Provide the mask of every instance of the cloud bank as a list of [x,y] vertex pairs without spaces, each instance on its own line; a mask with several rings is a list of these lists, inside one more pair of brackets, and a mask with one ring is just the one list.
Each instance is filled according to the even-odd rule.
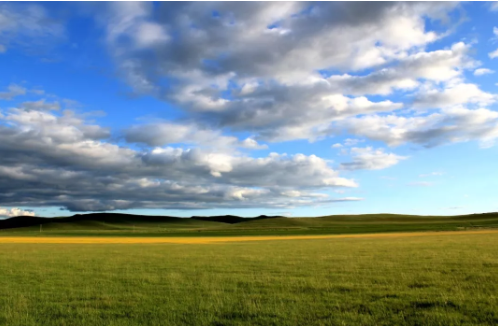
[[[12,108],[0,115],[0,153],[0,203],[12,205],[61,206],[74,211],[138,208],[169,208],[184,209],[226,207],[292,207],[296,205],[317,205],[334,201],[357,200],[349,198],[330,198],[325,194],[316,191],[337,187],[357,187],[353,180],[340,177],[326,161],[314,155],[295,154],[291,155],[272,153],[265,157],[253,158],[241,152],[231,152],[201,147],[185,148],[168,146],[167,142],[178,142],[178,139],[161,139],[161,146],[137,150],[110,142],[109,130],[98,125],[90,124],[72,111],[66,110],[62,112],[28,109],[24,103],[18,108]],[[247,146],[247,141],[236,142],[222,135],[213,140],[217,134],[212,132],[209,142],[234,148]]]
[[[174,106],[181,118],[149,121],[144,123],[131,122],[120,130],[100,125],[40,92],[37,99],[24,99],[29,92],[26,87],[12,83],[0,92],[0,205],[9,207],[54,206],[76,211],[93,211],[139,208],[184,209],[224,208],[286,208],[362,200],[356,197],[337,197],[329,194],[338,188],[354,188],[360,186],[354,177],[342,177],[355,171],[387,169],[409,158],[396,152],[403,146],[427,148],[460,142],[475,141],[482,147],[492,147],[498,135],[498,113],[493,108],[498,96],[467,80],[466,75],[483,76],[494,72],[473,57],[473,44],[464,40],[443,47],[440,42],[453,32],[462,5],[456,3],[384,2],[311,3],[305,2],[211,2],[153,3],[118,2],[89,5],[87,9],[102,35],[101,39],[118,77],[134,96],[149,96]],[[40,42],[51,43],[69,37],[66,27],[56,14],[37,4],[22,5],[0,4],[0,53],[15,46],[27,50]],[[329,146],[349,157],[340,162],[331,163],[326,154],[279,153],[273,150],[275,144],[302,140],[310,142],[330,141]]]

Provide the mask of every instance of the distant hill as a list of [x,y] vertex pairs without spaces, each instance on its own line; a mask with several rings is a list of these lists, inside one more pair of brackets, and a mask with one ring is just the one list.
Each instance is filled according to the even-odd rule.
[[223,216],[212,216],[208,217],[194,216],[190,217],[193,219],[205,221],[212,221],[233,224],[255,220],[269,219],[274,218],[283,218],[280,216],[270,216],[262,215],[257,217],[251,218],[245,218],[237,216],[229,215],[225,215]]
[[219,235],[272,234],[332,234],[409,231],[428,231],[453,230],[483,228],[498,228],[498,213],[492,213],[450,216],[428,216],[389,214],[334,215],[311,218],[298,217],[292,218],[265,215],[249,218],[231,215],[215,216],[194,216],[190,218],[183,218],[168,216],[153,216],[111,213],[93,213],[89,214],[77,214],[72,216],[49,218],[26,216],[21,216],[0,220],[0,230],[16,232],[38,232],[42,231],[63,234],[78,234],[95,235],[104,234],[127,235],[158,235],[165,234],[169,235],[188,236],[195,234],[203,234],[213,236]]
[[30,226],[43,224],[45,223],[47,219],[46,218],[29,216],[16,216],[18,217],[7,218],[9,219],[0,220],[0,229],[18,228],[23,227],[28,227]]
[[189,218],[185,218],[166,216],[135,215],[131,214],[105,213],[92,213],[88,214],[78,214],[67,217],[58,217],[50,218],[27,216],[19,216],[6,219],[0,221],[0,229],[20,228],[44,225],[51,225],[66,226],[84,226],[93,225],[94,227],[99,225],[104,229],[121,226],[175,226],[198,227],[215,226],[221,223],[226,224],[232,224],[250,221],[251,220],[259,220],[274,217],[264,215],[253,218],[245,218],[231,215],[206,217],[196,216]]

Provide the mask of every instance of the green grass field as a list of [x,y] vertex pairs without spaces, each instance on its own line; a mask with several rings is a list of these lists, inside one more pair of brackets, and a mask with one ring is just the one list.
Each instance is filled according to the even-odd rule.
[[451,235],[439,234],[419,237],[372,238],[238,242],[202,245],[196,244],[97,244],[77,245],[45,244],[0,244],[0,324],[12,326],[49,325],[348,325],[498,325],[498,234],[465,234]]
[[[498,228],[498,213],[489,213],[459,216],[426,216],[383,214],[357,215],[341,215],[310,218],[269,218],[247,219],[236,217],[209,218],[205,220],[191,218],[157,217],[128,215],[122,214],[94,214],[82,215],[66,218],[45,219],[41,218],[21,218],[4,221],[0,220],[0,236],[17,235],[40,236],[145,236],[151,237],[164,236],[232,236],[255,235],[294,235],[339,234],[428,231],[442,231],[490,228]],[[239,221],[235,223],[219,222],[234,220]]]

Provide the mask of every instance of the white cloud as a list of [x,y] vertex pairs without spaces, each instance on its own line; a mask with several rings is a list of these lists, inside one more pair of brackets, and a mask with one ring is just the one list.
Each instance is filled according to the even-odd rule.
[[[258,133],[257,138],[273,142],[286,141],[300,139],[306,139],[314,141],[320,138],[332,121],[358,115],[379,112],[388,112],[402,108],[402,103],[394,103],[388,100],[377,102],[373,102],[364,97],[351,98],[340,94],[315,94],[312,99],[302,95],[299,89],[291,90],[289,98],[265,100],[255,98],[246,100],[238,104],[234,103],[226,110],[218,114],[223,123],[235,130],[252,130]],[[302,115],[303,108],[306,108],[307,115]]]
[[27,90],[23,87],[19,85],[15,84],[11,84],[7,87],[7,91],[0,92],[0,99],[5,100],[10,100],[18,96],[25,95]]
[[224,136],[220,131],[202,128],[193,123],[185,123],[159,122],[157,123],[133,126],[125,130],[126,141],[133,143],[143,143],[152,146],[162,146],[179,143],[191,144],[218,149],[246,148],[249,149],[266,149],[267,145],[261,145],[256,141],[250,137],[240,141],[237,137],[231,136]]
[[463,69],[471,69],[477,65],[476,61],[468,57],[469,46],[461,42],[452,45],[451,49],[438,50],[430,52],[425,52],[421,51],[399,59],[398,64],[392,67],[380,69],[364,76],[353,76],[348,74],[331,76],[327,80],[337,88],[348,94],[356,95],[371,94],[388,95],[397,90],[412,90],[417,88],[420,84],[420,80],[426,80],[438,82],[448,81],[461,75]]
[[[493,131],[483,131],[480,136],[465,135],[465,131],[479,133],[473,130],[454,131],[444,126],[451,123],[453,109],[467,105],[484,109],[495,101],[497,96],[483,91],[476,85],[465,82],[463,70],[475,70],[476,74],[484,72],[477,61],[470,57],[470,45],[459,41],[448,48],[427,52],[425,46],[446,35],[433,32],[425,24],[425,17],[450,22],[450,12],[458,5],[451,3],[397,3],[369,4],[368,15],[363,4],[319,3],[309,12],[298,15],[307,5],[302,3],[264,4],[193,3],[184,6],[166,5],[164,18],[153,15],[151,6],[144,4],[116,4],[107,14],[108,45],[121,71],[137,93],[149,93],[176,104],[193,120],[205,124],[200,130],[227,130],[252,134],[251,145],[260,140],[276,142],[306,139],[313,142],[329,136],[342,126],[349,127],[351,120],[373,118],[381,112],[390,112],[389,119],[416,123],[406,128],[398,128],[397,132],[385,130],[387,136],[375,138],[388,141],[389,145],[403,143],[410,140],[427,145],[470,139],[492,138]],[[149,46],[149,52],[134,51],[137,44],[136,33],[144,26],[152,26],[165,35],[172,30],[178,31],[177,36]],[[149,144],[169,144],[167,133],[155,134],[159,129],[140,136],[133,130],[135,141],[139,138]],[[402,117],[402,109],[439,110],[429,115],[428,120]],[[397,92],[405,92],[405,103],[384,99],[373,102],[367,95],[387,96]],[[195,132],[185,131],[184,138],[199,145]],[[170,78],[176,82],[166,88],[155,81]],[[316,72],[320,70],[341,72],[330,76]],[[442,123],[441,130],[424,130],[438,123]],[[216,135],[221,144],[232,136]],[[355,135],[367,134],[372,125]],[[217,17],[201,13],[218,12]],[[365,67],[372,71],[365,75]]]
[[338,177],[338,174],[329,167],[326,161],[314,155],[306,156],[302,154],[289,155],[273,153],[266,157],[258,158],[252,158],[244,156],[234,156],[223,153],[204,152],[196,149],[185,150],[178,148],[157,148],[142,157],[147,165],[177,170],[187,173],[198,174],[199,177],[208,174],[216,178],[218,182],[226,181],[233,184],[256,187],[269,187],[273,185],[286,186],[298,185],[305,187],[324,187],[331,186],[356,187],[357,185],[354,181]]
[[489,53],[490,54],[488,54],[491,59],[493,59],[497,57],[498,57],[498,49],[494,51]]
[[135,37],[137,44],[141,47],[146,47],[161,43],[167,42],[169,39],[169,37],[161,25],[158,24],[145,22],[146,23],[141,24],[138,29],[135,33]]
[[447,143],[470,141],[471,140],[477,140],[483,143],[488,143],[498,138],[498,112],[486,109],[467,109],[463,107],[455,107],[446,109],[441,112],[430,114],[426,116],[404,117],[393,115],[388,115],[384,116],[374,115],[349,119],[341,123],[340,126],[336,127],[337,131],[341,130],[345,127],[348,132],[374,140],[382,141],[391,146],[397,146],[408,142],[422,145],[426,147],[431,147]]
[[407,157],[397,155],[393,153],[387,153],[382,149],[375,149],[371,147],[360,148],[354,147],[350,151],[352,158],[352,162],[342,163],[340,166],[341,169],[348,170],[377,170],[384,169],[397,164],[401,160],[407,159]]
[[[493,59],[497,57],[498,57],[498,49],[488,54],[491,59]],[[498,36],[498,28],[496,27],[494,27],[493,29],[493,33],[497,38]],[[497,6],[493,5],[492,8],[494,8]]]
[[356,139],[347,138],[344,143],[345,146],[352,146],[356,145],[361,142],[364,142],[364,140]]
[[[202,66],[202,59],[212,57],[212,53],[226,53],[219,65],[221,72],[240,70],[246,75],[270,75],[282,80],[296,80],[314,70],[334,66],[356,70],[378,65],[398,56],[408,49],[435,41],[439,36],[433,32],[426,32],[422,15],[435,16],[454,7],[454,4],[369,4],[368,16],[364,7],[357,4],[316,4],[310,13],[302,13],[308,4],[302,3],[274,4],[240,4],[208,3],[203,4],[190,4],[185,6],[163,5],[166,15],[158,19],[152,15],[152,6],[123,4],[114,6],[106,19],[110,45],[122,54],[122,44],[116,42],[118,38],[134,37],[144,24],[157,24],[168,30],[175,30],[180,32],[173,45],[167,44],[162,48],[168,56],[162,56],[161,61],[174,70],[181,61],[183,70],[210,69]],[[276,30],[286,32],[270,33],[268,25],[280,22]],[[207,14],[217,10],[219,17],[215,18]],[[191,22],[195,22],[196,29],[191,29]],[[333,44],[343,44],[339,48]],[[301,12],[299,17],[292,16]]]
[[46,102],[45,98],[40,100],[36,101],[30,101],[21,103],[20,107],[24,109],[25,110],[39,110],[43,111],[48,110],[46,111],[56,110],[60,110],[61,106],[60,106],[59,102]]
[[[358,144],[359,143],[364,142],[364,140],[358,139],[347,138],[346,140],[345,138],[344,144],[338,143],[337,143],[333,145],[332,144],[332,148],[337,148],[350,147]],[[344,149],[343,151],[345,151]]]
[[5,2],[0,4],[0,39],[2,39],[2,46],[4,50],[6,46],[17,46],[25,49],[29,49],[30,53],[41,53],[55,41],[63,39],[65,34],[65,30],[63,24],[58,19],[54,19],[44,7],[38,4],[25,4],[21,5],[14,3]]
[[[107,42],[121,72],[137,93],[149,93],[176,104],[194,119],[210,125],[254,134],[256,140],[262,139],[273,142],[303,139],[315,141],[325,136],[324,132],[334,120],[357,115],[392,111],[402,108],[404,104],[386,100],[375,102],[365,96],[371,94],[386,95],[398,90],[413,90],[420,86],[420,80],[445,81],[460,76],[463,69],[469,69],[477,65],[467,54],[469,46],[459,42],[448,49],[429,52],[422,51],[426,45],[444,36],[426,29],[424,16],[438,20],[450,18],[447,14],[458,4],[450,3],[377,3],[368,5],[355,3],[316,3],[310,11],[304,11],[308,3],[253,3],[241,4],[219,3],[161,4],[162,15],[153,15],[152,5],[145,4],[115,4],[101,19],[107,30]],[[153,26],[153,39],[161,42],[137,42],[137,31]],[[349,72],[325,78],[316,72],[323,69]],[[374,70],[369,76],[352,75],[367,68]],[[147,51],[136,51],[137,44],[148,44]],[[170,79],[176,82],[167,86],[155,81]],[[163,36],[174,29],[175,37]],[[214,11],[218,13],[216,17],[210,14]]]
[[478,86],[474,84],[456,82],[458,83],[446,85],[443,89],[431,88],[419,92],[415,98],[414,105],[415,108],[444,108],[468,103],[475,104],[482,106],[486,106],[495,102],[497,97],[493,94],[488,93],[480,90]]
[[[329,166],[327,161],[314,155],[289,155],[273,153],[265,157],[254,158],[238,153],[219,151],[214,148],[193,148],[157,147],[140,151],[112,143],[108,129],[87,123],[83,118],[68,110],[61,112],[13,108],[0,115],[0,138],[0,194],[9,194],[0,198],[0,204],[8,206],[61,206],[74,211],[85,210],[106,210],[136,208],[167,208],[184,209],[244,207],[266,207],[281,208],[311,205],[319,205],[341,201],[353,201],[359,198],[329,198],[319,190],[341,187],[358,187],[354,180],[343,178]],[[241,142],[248,146],[255,146],[252,141],[247,139]],[[288,197],[288,193],[295,193],[295,197]]]
[[3,53],[4,53],[8,50],[7,49],[4,45],[0,44],[0,54]]
[[492,74],[496,71],[490,70],[492,69],[483,68],[479,68],[474,71],[474,75],[476,76],[480,76],[488,74]]
[[18,208],[6,208],[0,207],[0,217],[7,217],[26,216],[36,216],[35,212],[29,210],[25,210]]
[[115,15],[108,23],[108,42],[120,42],[120,37],[126,34],[134,41],[134,46],[137,48],[144,48],[167,42],[169,37],[164,27],[156,23],[148,21],[148,16],[152,5],[148,3],[130,3],[112,4],[110,5]]

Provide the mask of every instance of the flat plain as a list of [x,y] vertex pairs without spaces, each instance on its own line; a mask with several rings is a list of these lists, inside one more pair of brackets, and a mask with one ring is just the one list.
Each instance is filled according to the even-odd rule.
[[91,236],[84,237],[78,236],[63,237],[40,236],[36,237],[30,236],[8,236],[0,237],[0,243],[10,243],[63,244],[153,244],[166,243],[189,244],[203,244],[233,242],[269,241],[282,240],[300,240],[323,239],[371,238],[396,238],[415,237],[432,236],[436,235],[443,236],[470,235],[498,234],[498,229],[487,229],[483,230],[459,231],[429,232],[402,232],[380,233],[348,234],[320,235],[280,235],[270,236],[266,235],[256,236],[224,236],[208,237],[204,236],[192,237],[141,237],[137,236],[133,237],[122,236],[118,237],[100,236],[101,237]]
[[[498,325],[498,234],[493,230],[481,229],[476,231],[412,233],[392,233],[388,236],[365,234],[316,238],[287,239],[283,237],[261,241],[246,241],[242,236],[236,241],[173,243],[123,243],[46,243],[45,239],[63,239],[62,235],[32,237],[34,243],[0,243],[0,325],[7,325],[310,325]],[[29,233],[5,232],[5,237],[27,237]],[[101,237],[92,236],[94,242]]]
[[54,219],[18,218],[0,222],[0,325],[327,325],[493,325],[498,323],[498,213],[451,217],[395,215],[385,214],[307,218],[262,217],[247,219],[231,216],[204,218],[141,217],[121,214],[93,214]]

